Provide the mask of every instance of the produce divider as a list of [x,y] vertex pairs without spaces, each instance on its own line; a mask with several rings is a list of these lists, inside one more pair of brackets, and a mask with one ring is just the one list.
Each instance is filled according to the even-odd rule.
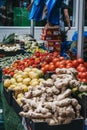
[[83,97],[82,98],[76,97],[78,100],[82,108],[81,113],[85,120],[87,117],[87,95],[85,94],[81,96]]
[[66,129],[71,130],[83,130],[84,126],[84,120],[82,119],[77,119],[72,121],[71,123],[67,124],[57,125],[49,126],[47,123],[43,122],[39,123],[37,122],[33,122],[33,121],[26,118],[25,120],[28,130],[68,130]]

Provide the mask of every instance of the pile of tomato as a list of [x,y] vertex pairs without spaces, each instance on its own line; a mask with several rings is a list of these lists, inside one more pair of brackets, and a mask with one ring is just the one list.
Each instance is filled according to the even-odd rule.
[[28,58],[21,60],[17,60],[11,65],[13,66],[3,69],[4,74],[6,74],[12,76],[14,75],[15,70],[23,70],[27,67],[32,66],[32,67],[36,67],[42,70],[45,75],[48,71],[52,72],[55,71],[56,68],[75,68],[78,72],[77,78],[82,82],[86,82],[87,84],[87,62],[86,62],[81,58],[79,58],[75,60],[67,60],[63,57],[59,56],[60,55],[56,52],[51,53],[47,52],[46,53],[36,52],[34,55]]
[[58,57],[57,59],[57,57],[53,59],[51,60],[53,61],[49,62],[44,61],[41,65],[41,70],[45,73],[48,71],[55,71],[56,68],[75,68],[76,69],[78,73],[77,78],[82,82],[86,82],[87,84],[87,62],[83,62],[85,61],[81,58],[76,59],[78,60],[65,60],[64,57]]

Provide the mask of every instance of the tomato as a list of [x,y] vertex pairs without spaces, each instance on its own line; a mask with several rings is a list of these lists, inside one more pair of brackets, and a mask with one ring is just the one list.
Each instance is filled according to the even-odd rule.
[[59,62],[58,60],[55,64],[55,68],[59,68],[60,63]]
[[61,60],[63,61],[60,61],[60,65],[64,65],[65,66],[66,65],[66,61],[65,60]]
[[56,52],[53,52],[53,56],[56,57],[58,56],[58,52],[54,51]]
[[79,67],[84,67],[86,66],[82,63],[77,66]]
[[84,60],[82,58],[78,58],[77,60],[79,64],[82,63],[84,63]]
[[60,56],[59,59],[61,61],[65,59],[64,57]]
[[87,62],[84,62],[84,65],[87,69]]
[[44,67],[45,71],[49,71],[49,65],[47,63]]
[[87,83],[87,79],[83,78],[85,79],[81,79],[81,82],[83,82]]
[[72,63],[72,60],[68,59],[70,60],[66,60],[66,64],[71,63]]
[[65,65],[61,64],[60,63],[59,68],[65,68]]
[[75,68],[79,65],[78,61],[77,60],[73,60],[72,63]]
[[13,76],[14,74],[14,72],[11,72],[10,71],[9,76]]
[[46,73],[46,71],[44,67],[41,68],[41,69],[44,74]]
[[41,65],[41,67],[43,67],[48,63],[44,61]]
[[50,66],[49,64],[49,71],[54,71],[55,70],[55,66],[51,64]]
[[35,64],[32,65],[33,68],[36,68],[39,67]]
[[84,67],[79,67],[78,71],[81,72],[86,72],[87,69]]
[[37,58],[34,63],[37,64],[41,63],[40,62],[40,59],[38,58]]
[[55,58],[51,61],[55,64],[58,60],[58,58]]
[[36,57],[40,57],[40,52],[37,51],[35,54]]
[[49,64],[50,67],[50,65],[54,65],[53,61],[52,63],[51,61]]
[[72,68],[72,66],[67,65],[66,68],[69,69],[67,68]]
[[45,59],[46,62],[48,63],[52,61],[52,57],[50,56],[46,56]]
[[86,78],[87,74],[84,72],[82,72],[81,78],[84,79]]
[[71,63],[67,63],[66,66],[67,68],[67,66],[72,67],[73,67],[73,64]]
[[82,77],[82,72],[78,72],[77,78],[78,77],[80,80]]

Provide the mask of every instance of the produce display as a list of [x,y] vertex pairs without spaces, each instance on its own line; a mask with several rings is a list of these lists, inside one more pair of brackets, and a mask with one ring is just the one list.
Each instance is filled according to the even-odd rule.
[[35,39],[31,37],[31,36],[27,34],[21,35],[15,34],[17,33],[14,33],[10,34],[8,36],[4,36],[2,43],[6,44],[15,43],[24,43],[30,41],[28,40],[33,40]]
[[6,51],[10,52],[8,51],[16,51],[21,49],[20,45],[18,44],[14,44],[16,45],[9,45],[11,46],[7,45],[9,46],[5,45],[0,45],[0,49]]
[[[44,44],[40,44],[34,39],[29,35],[18,36],[17,34],[11,34],[11,35],[3,39],[4,44],[0,46],[6,51],[7,51],[11,52],[12,50],[11,45],[21,46],[25,52],[26,53],[13,56],[9,56],[1,58],[0,59],[0,65],[2,69],[3,73],[3,88],[4,86],[6,92],[9,93],[12,91],[11,96],[10,98],[14,98],[14,99],[17,103],[19,107],[23,108],[23,111],[20,111],[19,116],[30,119],[31,120],[35,122],[45,122],[49,125],[55,125],[66,124],[71,123],[72,120],[79,119],[82,117],[81,113],[82,107],[80,103],[79,102],[77,97],[81,97],[82,95],[87,94],[87,62],[86,62],[81,58],[75,59],[73,60],[69,59],[67,60],[58,53],[60,52],[55,51],[51,52],[51,53],[44,48]],[[13,47],[13,50],[18,49]],[[9,49],[7,47],[8,45]]]
[[14,56],[11,56],[0,58],[0,64],[1,68],[4,68],[2,69],[10,67],[13,63],[15,60],[21,60],[25,58],[27,58],[31,56],[31,54],[27,53],[23,54],[18,54]]
[[[24,98],[21,99],[22,103],[24,104],[23,107],[23,112],[20,112],[20,115],[33,120],[35,122],[46,122],[50,125],[66,124],[71,122],[72,120],[76,118],[80,118],[81,117],[80,114],[81,107],[76,99],[72,97],[72,90],[69,88],[73,88],[76,84],[77,85],[79,86],[80,83],[76,80],[75,76],[74,75],[76,74],[76,70],[72,69],[56,69],[56,74],[55,74],[51,76],[53,78],[50,78],[41,82],[42,84],[39,85],[35,87],[31,87],[27,93],[25,93]],[[74,85],[72,81],[77,81]]]
[[36,68],[25,68],[24,71],[16,71],[14,75],[11,79],[5,79],[4,82],[4,87],[9,90],[13,90],[15,93],[15,98],[18,100],[16,100],[19,104],[20,106],[22,104],[20,100],[24,93],[28,91],[28,90],[31,86],[35,87],[40,84],[41,81],[45,79],[41,78],[43,75],[42,71]]
[[57,56],[58,56],[57,52],[54,52],[52,55],[51,57],[51,54],[48,52],[43,52],[45,53],[40,52],[36,52],[33,56],[30,57],[30,56],[27,58],[22,59],[24,60],[15,60],[13,64],[9,67],[7,67],[3,69],[3,73],[6,75],[10,75],[11,77],[10,73],[11,71],[14,75],[15,70],[23,70],[27,67],[31,66],[35,68],[35,67],[39,68],[38,67],[40,68],[41,65],[39,64],[41,64],[45,61],[43,60],[47,61],[52,60],[52,56],[53,56],[53,58]]

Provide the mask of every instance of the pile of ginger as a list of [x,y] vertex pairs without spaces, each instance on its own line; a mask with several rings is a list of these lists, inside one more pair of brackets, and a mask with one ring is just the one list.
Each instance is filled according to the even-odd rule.
[[24,98],[22,98],[23,107],[23,111],[18,114],[26,118],[28,118],[35,122],[46,122],[50,125],[54,125],[65,124],[69,123],[74,119],[82,117],[80,115],[80,113],[81,107],[76,99],[71,96],[71,89],[67,87],[70,85],[73,86],[74,84],[78,86],[79,86],[79,81],[75,82],[76,80],[75,74],[78,73],[73,69],[66,69],[62,70],[60,69],[56,69],[56,74],[53,74],[49,79],[42,81],[42,83],[41,84],[34,87],[30,87],[28,92],[26,92]]

